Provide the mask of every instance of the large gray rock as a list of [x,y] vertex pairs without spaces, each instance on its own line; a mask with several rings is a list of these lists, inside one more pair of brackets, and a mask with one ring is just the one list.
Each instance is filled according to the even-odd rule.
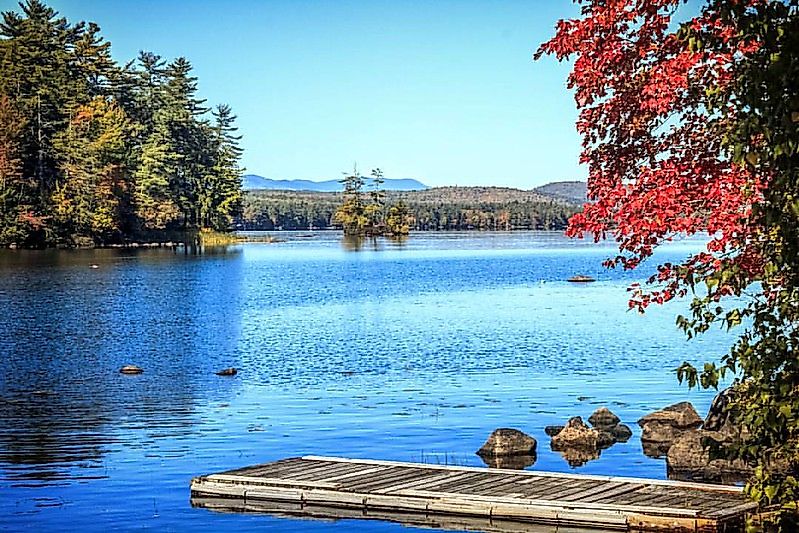
[[523,456],[528,456],[535,455],[537,446],[537,441],[532,437],[516,429],[510,428],[501,428],[494,430],[480,449],[476,453],[482,457]]
[[666,454],[674,442],[685,432],[699,428],[704,423],[690,402],[681,402],[644,416],[637,422],[642,429],[641,439],[645,455],[655,457],[660,457]]
[[600,438],[599,431],[591,428],[584,423],[581,417],[577,416],[570,419],[564,428],[556,435],[552,437],[551,444],[552,449],[557,451],[569,449],[597,450]]
[[645,424],[653,423],[658,423],[681,429],[698,428],[704,422],[690,402],[680,402],[649,414],[641,418],[637,423],[643,428]]
[[693,429],[684,432],[677,438],[669,449],[666,456],[668,476],[673,479],[716,482],[730,483],[744,480],[752,474],[752,468],[740,460],[712,459],[709,445],[715,444],[719,445],[726,441],[727,437],[719,432]]
[[619,417],[605,407],[600,407],[589,417],[588,421],[594,428],[602,430],[608,430],[616,426],[620,423]]

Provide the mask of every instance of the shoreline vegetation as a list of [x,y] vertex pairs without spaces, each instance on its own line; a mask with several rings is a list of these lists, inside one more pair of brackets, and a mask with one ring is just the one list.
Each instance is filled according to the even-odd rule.
[[[569,217],[583,208],[581,200],[565,198],[559,189],[550,194],[535,190],[524,190],[502,187],[464,187],[452,186],[413,191],[383,191],[383,205],[404,205],[407,210],[405,222],[409,231],[462,231],[473,230],[496,231],[531,230],[565,230]],[[244,193],[242,214],[235,224],[238,230],[260,231],[341,229],[341,225],[334,217],[345,200],[345,192],[331,192],[276,190],[255,190]]]
[[190,61],[182,57],[169,61],[151,52],[142,52],[132,61],[120,65],[112,58],[111,43],[105,40],[96,24],[83,22],[71,23],[39,0],[26,0],[17,11],[3,11],[0,30],[0,246],[25,248],[110,246],[136,242],[168,242],[176,239],[161,237],[177,233],[188,235],[230,231],[241,207],[242,187],[241,151],[233,111],[224,103],[210,109],[197,95],[198,87]]

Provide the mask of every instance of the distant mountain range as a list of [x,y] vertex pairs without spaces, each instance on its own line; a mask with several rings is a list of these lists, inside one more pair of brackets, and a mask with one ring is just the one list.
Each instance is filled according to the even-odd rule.
[[[343,185],[337,180],[314,181],[306,180],[275,180],[252,174],[244,175],[243,186],[244,191],[268,190],[312,191],[319,192],[338,192],[343,190]],[[385,179],[381,189],[392,191],[401,191],[424,190],[430,187],[414,179]],[[371,178],[364,177],[365,189],[369,188],[372,182]]]
[[[529,201],[540,201],[546,198],[556,199],[570,204],[582,205],[586,200],[586,183],[581,181],[568,181],[552,182],[528,191],[503,187],[440,187],[432,188],[414,179],[386,179],[382,188],[387,191],[407,192],[412,191],[428,191],[429,195],[419,196],[419,200],[429,197],[439,201],[442,196],[452,200],[456,197],[463,201],[467,198],[471,201],[498,201],[501,197],[503,202],[511,199]],[[254,174],[244,175],[243,187],[245,191],[285,191],[308,192],[339,192],[343,190],[342,184],[337,180],[314,181],[306,180],[280,180],[265,178]],[[364,177],[365,189],[368,190],[372,182],[370,178]],[[538,198],[533,197],[540,194]]]

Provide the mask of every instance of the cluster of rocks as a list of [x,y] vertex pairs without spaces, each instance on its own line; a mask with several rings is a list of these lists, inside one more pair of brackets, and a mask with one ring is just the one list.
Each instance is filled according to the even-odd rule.
[[[644,453],[651,457],[666,457],[668,476],[673,479],[729,483],[746,479],[752,472],[751,467],[741,461],[715,458],[712,449],[740,440],[745,433],[730,423],[726,408],[733,393],[729,388],[717,395],[710,407],[707,417],[703,420],[690,402],[682,402],[669,406],[645,416],[637,422],[642,429],[641,440]],[[551,449],[560,453],[571,466],[577,467],[599,457],[601,451],[618,442],[626,442],[632,437],[632,430],[607,408],[603,407],[596,410],[588,419],[587,425],[580,416],[572,417],[564,426],[546,426],[545,431],[551,438]],[[534,438],[516,429],[500,428],[493,432],[477,453],[489,467],[522,469],[534,464],[536,460],[537,442]]]
[[619,417],[605,407],[600,407],[588,419],[590,427],[578,416],[571,418],[565,426],[546,426],[545,431],[551,438],[551,447],[554,451],[558,451],[571,466],[581,466],[591,460],[598,458],[601,450],[609,447],[618,442],[626,442],[632,435],[631,429],[620,421]]
[[718,482],[729,482],[746,479],[752,472],[751,467],[740,460],[733,461],[712,457],[711,449],[731,443],[741,438],[742,432],[730,424],[725,409],[732,392],[729,388],[716,396],[705,419],[701,418],[690,402],[680,402],[645,416],[637,422],[642,429],[641,439],[644,453],[651,457],[666,457],[668,476],[673,479]]
[[[563,426],[546,426],[545,431],[551,438],[551,448],[561,454],[571,466],[581,466],[591,460],[599,457],[600,450],[611,446],[617,442],[626,442],[632,435],[630,428],[622,423],[618,417],[607,408],[602,407],[594,412],[588,419],[591,426],[586,425],[580,417],[573,417]],[[517,429],[509,428],[499,428],[492,433],[477,453],[489,467],[522,469],[534,464],[536,460],[537,440]]]

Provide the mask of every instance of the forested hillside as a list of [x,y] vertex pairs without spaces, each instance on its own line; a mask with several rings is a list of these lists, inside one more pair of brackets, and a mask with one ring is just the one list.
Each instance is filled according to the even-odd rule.
[[587,183],[583,181],[561,181],[546,184],[535,189],[535,191],[548,196],[558,198],[573,203],[582,204],[587,201]]
[[[579,209],[578,205],[530,191],[509,188],[491,187],[441,187],[418,191],[403,192],[387,191],[385,200],[389,203],[404,202],[413,220],[412,230],[465,230],[564,229],[569,216]],[[323,229],[336,227],[333,217],[342,200],[342,194],[299,191],[254,191],[245,194],[243,214],[238,225],[239,229],[262,230]]]
[[18,11],[3,12],[0,27],[0,245],[40,246],[57,244],[74,245],[103,244],[156,235],[162,231],[204,228],[227,229],[240,208],[241,192],[240,152],[232,110],[224,104],[210,110],[197,95],[197,81],[187,58],[168,60],[148,51],[123,66],[113,61],[110,46],[95,23],[70,23],[39,0],[27,0]]

